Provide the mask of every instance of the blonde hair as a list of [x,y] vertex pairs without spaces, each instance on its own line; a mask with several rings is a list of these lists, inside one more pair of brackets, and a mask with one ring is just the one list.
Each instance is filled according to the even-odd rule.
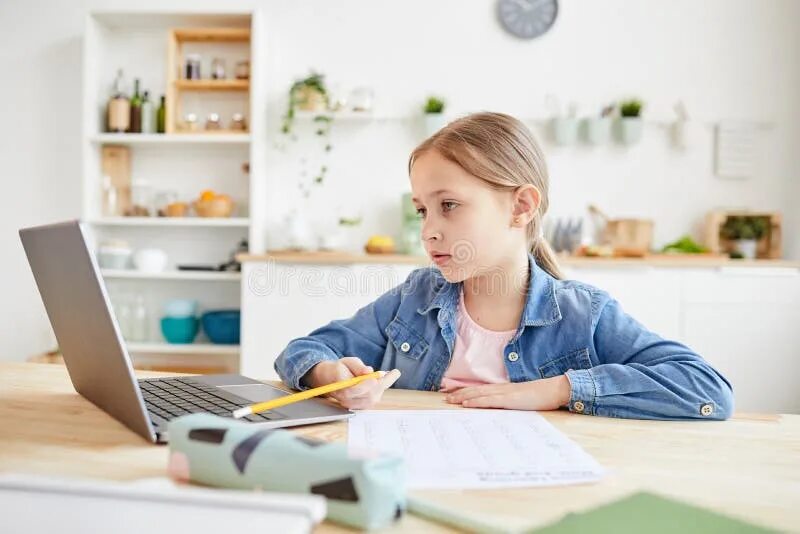
[[554,252],[542,234],[542,219],[547,211],[549,203],[548,197],[549,181],[545,159],[539,146],[530,130],[520,121],[506,114],[489,112],[481,112],[462,117],[448,124],[423,142],[412,151],[408,164],[409,174],[416,158],[430,150],[435,150],[444,157],[498,190],[507,190],[531,183],[540,192],[540,204],[532,220],[526,229],[528,246],[538,265],[555,278],[559,279],[563,277]]

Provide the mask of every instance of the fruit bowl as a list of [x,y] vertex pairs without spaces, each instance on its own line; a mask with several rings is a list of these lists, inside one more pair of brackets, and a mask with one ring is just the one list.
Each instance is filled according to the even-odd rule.
[[200,217],[210,217],[221,218],[228,217],[232,214],[234,207],[233,201],[228,196],[218,196],[214,198],[206,200],[197,200],[193,202],[193,207],[196,213]]

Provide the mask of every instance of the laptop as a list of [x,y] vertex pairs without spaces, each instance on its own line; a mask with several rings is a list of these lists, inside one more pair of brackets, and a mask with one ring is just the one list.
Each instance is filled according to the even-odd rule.
[[[153,443],[168,443],[168,422],[178,416],[200,412],[232,417],[231,412],[237,408],[288,394],[279,388],[236,374],[188,376],[137,380],[95,258],[88,248],[85,230],[79,220],[21,229],[19,235],[72,382],[77,392],[135,432]],[[241,419],[268,428],[286,427],[339,420],[352,416],[353,412],[322,399],[310,399]]]

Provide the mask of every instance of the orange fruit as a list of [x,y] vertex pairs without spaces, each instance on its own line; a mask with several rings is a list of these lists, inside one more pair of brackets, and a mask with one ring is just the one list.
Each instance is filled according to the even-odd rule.
[[216,198],[216,193],[212,190],[205,190],[201,192],[200,199],[202,201],[210,201]]

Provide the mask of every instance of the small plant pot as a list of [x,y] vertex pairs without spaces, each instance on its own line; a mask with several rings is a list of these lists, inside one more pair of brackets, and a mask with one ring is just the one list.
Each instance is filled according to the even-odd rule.
[[425,133],[426,137],[430,137],[446,125],[446,118],[443,113],[425,113],[424,116],[424,121]]
[[741,254],[744,259],[756,259],[757,240],[753,239],[741,239],[735,241],[735,250]]
[[643,126],[643,120],[639,117],[622,117],[617,121],[616,130],[617,138],[622,144],[630,146],[639,142],[642,136]]
[[575,144],[578,136],[578,121],[573,118],[553,118],[551,121],[551,131],[554,142],[558,145],[565,146]]
[[313,87],[304,86],[296,90],[297,108],[302,111],[309,111],[313,112],[326,110],[327,104],[327,100],[325,95]]
[[607,144],[611,138],[612,124],[612,119],[608,117],[598,117],[596,118],[587,118],[583,120],[583,136],[587,143],[597,146]]

